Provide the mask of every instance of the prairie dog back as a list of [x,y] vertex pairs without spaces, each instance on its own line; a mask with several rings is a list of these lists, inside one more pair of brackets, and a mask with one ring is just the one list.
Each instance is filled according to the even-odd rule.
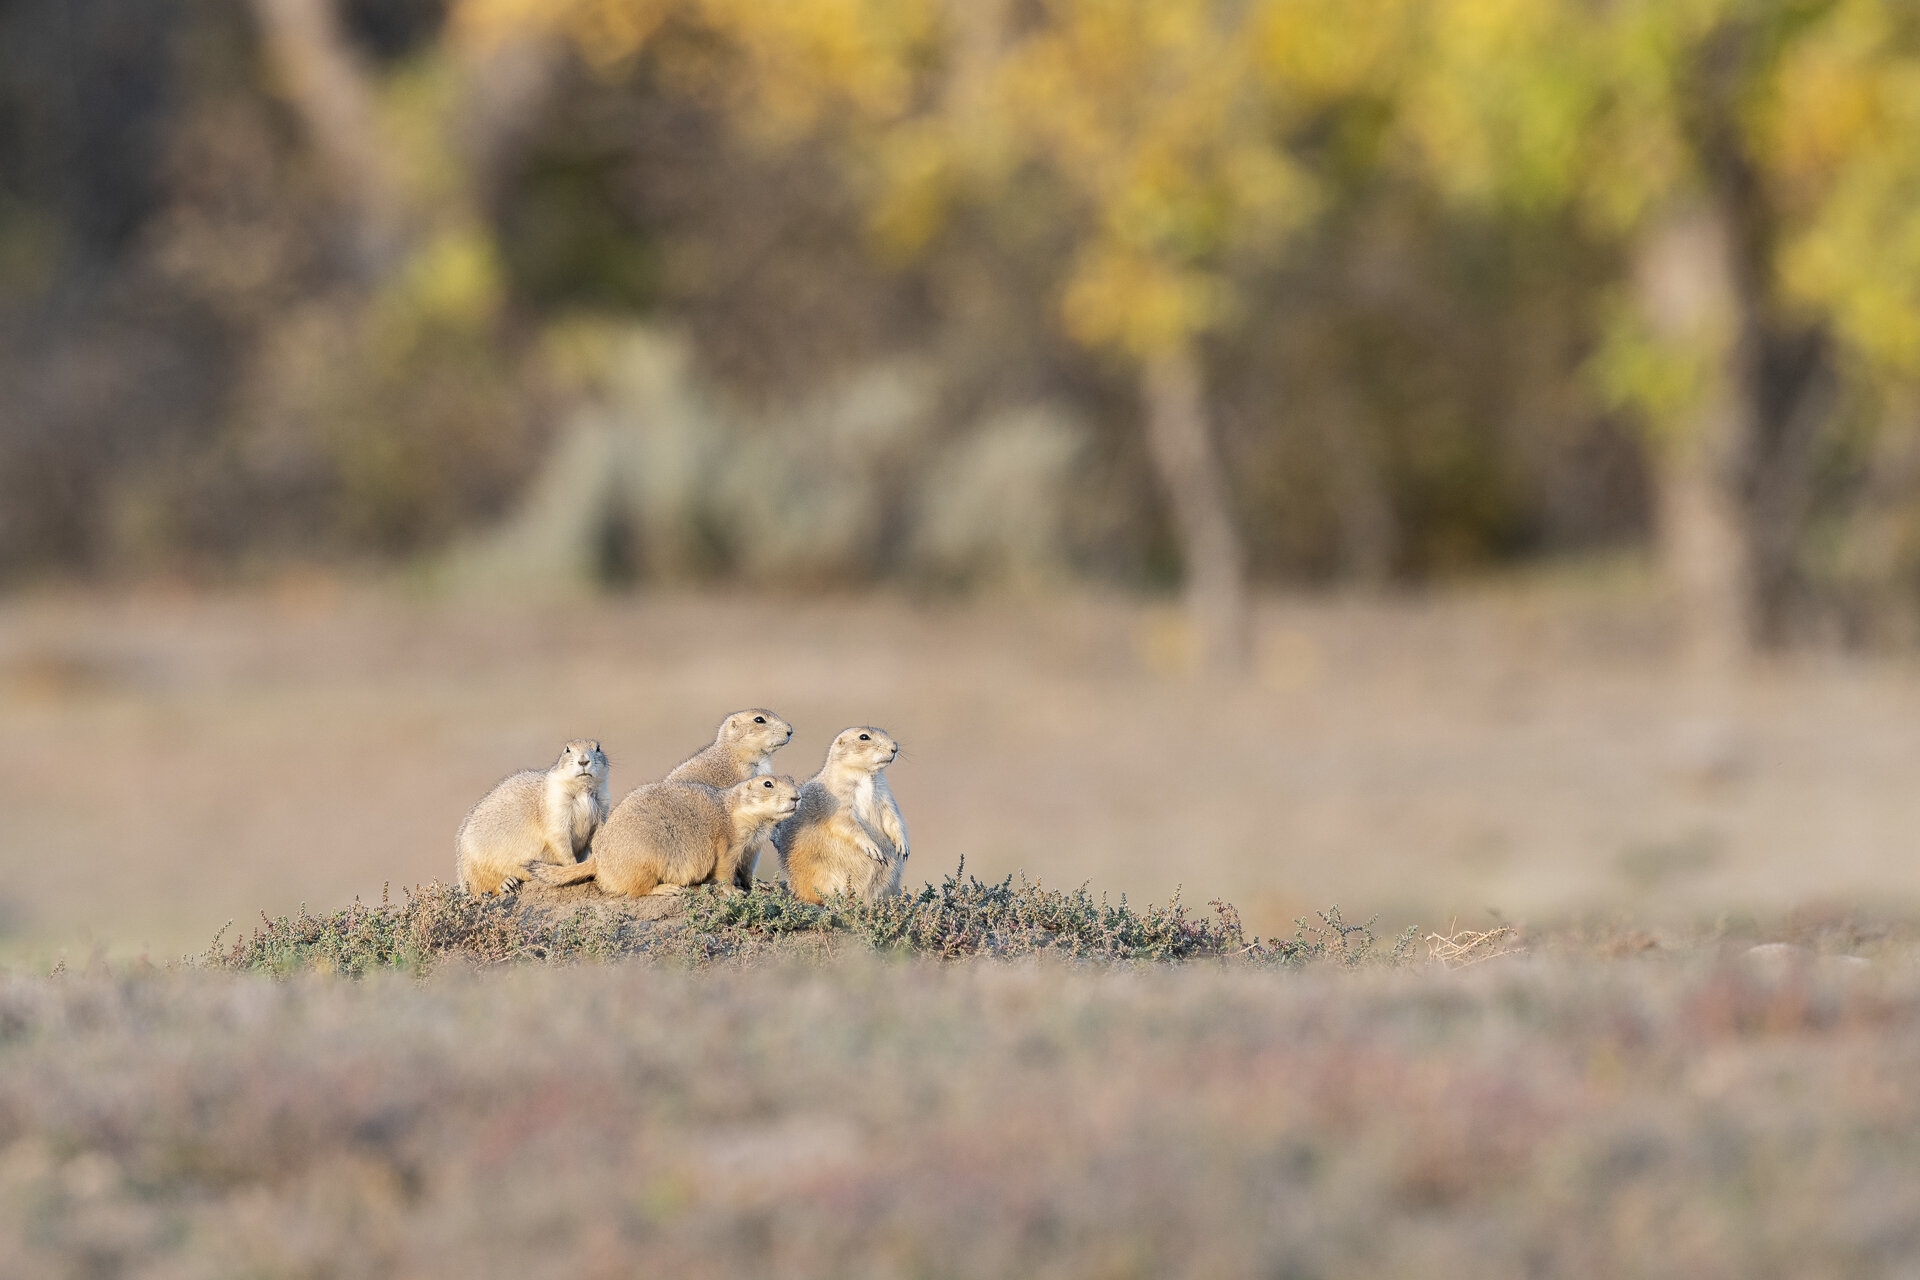
[[610,812],[608,761],[597,740],[580,739],[567,742],[554,765],[544,771],[528,770],[510,775],[485,795],[464,818],[456,837],[456,878],[470,893],[506,893],[519,885],[530,866],[543,863],[572,864]]
[[664,781],[639,787],[623,798],[596,836],[588,858],[571,868],[537,867],[535,872],[544,883],[561,886],[595,878],[604,893],[638,897],[709,883],[732,887],[738,861],[773,825],[794,812],[800,790],[790,777],[754,776],[722,791],[700,783]]

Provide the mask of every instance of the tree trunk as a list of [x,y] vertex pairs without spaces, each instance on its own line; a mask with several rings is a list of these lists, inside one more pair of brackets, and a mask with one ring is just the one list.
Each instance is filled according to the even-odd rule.
[[1635,284],[1646,320],[1667,354],[1689,363],[1695,382],[1672,420],[1656,424],[1653,454],[1657,492],[1657,534],[1660,559],[1679,606],[1683,648],[1694,662],[1720,670],[1739,665],[1756,638],[1754,544],[1743,507],[1744,476],[1750,469],[1754,429],[1739,370],[1741,307],[1727,228],[1711,207],[1698,203],[1676,209],[1650,227],[1635,264]]
[[1249,614],[1242,543],[1232,513],[1225,469],[1213,440],[1200,368],[1192,346],[1182,344],[1145,358],[1141,374],[1149,454],[1168,498],[1183,565],[1187,608],[1207,670],[1234,673],[1246,667],[1249,645]]
[[1748,193],[1736,187],[1713,200],[1680,205],[1656,222],[1641,241],[1634,279],[1643,313],[1665,349],[1689,362],[1695,383],[1674,418],[1658,425],[1654,445],[1661,558],[1680,605],[1685,647],[1702,664],[1728,668],[1785,637],[1797,584],[1795,563],[1807,507],[1813,444],[1834,403],[1835,379],[1824,333],[1783,320],[1772,298],[1770,229]]
[[1743,88],[1766,44],[1764,30],[1736,18],[1709,35],[1687,71],[1679,123],[1698,167],[1699,194],[1674,203],[1644,234],[1635,268],[1640,304],[1662,345],[1688,362],[1696,379],[1684,408],[1664,424],[1655,450],[1662,554],[1681,604],[1688,647],[1708,664],[1734,667],[1754,649],[1785,640],[1798,583],[1796,565],[1808,507],[1813,446],[1834,405],[1837,383],[1828,334],[1782,301],[1775,276],[1780,232],[1770,192],[1750,148]]
[[341,29],[334,0],[253,0],[252,6],[266,50],[284,93],[320,152],[353,219],[355,266],[362,279],[373,280],[391,267],[403,248],[403,221],[398,194],[380,150],[373,88]]

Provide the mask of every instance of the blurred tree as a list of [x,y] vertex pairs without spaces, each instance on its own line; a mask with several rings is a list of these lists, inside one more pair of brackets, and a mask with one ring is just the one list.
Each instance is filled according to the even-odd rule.
[[1920,81],[1914,48],[1920,13],[1896,0],[1627,0],[1583,6],[1555,0],[1434,0],[1428,10],[1430,55],[1420,60],[1406,118],[1436,176],[1453,191],[1533,209],[1572,203],[1593,229],[1626,245],[1633,268],[1596,369],[1610,393],[1643,413],[1659,483],[1659,539],[1694,651],[1715,665],[1782,638],[1791,616],[1816,443],[1832,418],[1846,347],[1885,369],[1910,368],[1920,352],[1913,319],[1920,273],[1920,171],[1912,142]]
[[276,314],[263,335],[249,387],[247,425],[256,437],[276,435],[329,477],[323,489],[334,529],[352,542],[398,551],[444,538],[475,508],[497,507],[529,463],[528,379],[514,368],[499,253],[483,203],[510,137],[540,100],[546,78],[539,60],[462,61],[420,34],[435,27],[432,5],[415,4],[380,14],[371,31],[391,62],[376,62],[348,24],[357,11],[340,0],[250,0],[273,84],[301,123],[339,215],[342,280],[326,294]]
[[353,223],[354,264],[360,277],[370,282],[389,272],[402,249],[403,213],[392,154],[384,147],[377,123],[377,92],[349,45],[333,0],[253,0],[253,7],[282,91],[295,107],[334,178]]
[[1230,669],[1245,663],[1248,639],[1244,552],[1197,346],[1203,334],[1230,320],[1235,304],[1224,260],[1236,252],[1281,238],[1311,214],[1314,184],[1284,147],[1286,33],[1274,29],[1276,5],[1221,6],[1210,1],[1052,0],[1013,25],[1006,6],[953,6],[966,42],[933,128],[908,137],[928,154],[895,159],[903,178],[883,212],[898,237],[925,235],[912,211],[929,203],[923,187],[947,174],[994,185],[1029,164],[1042,165],[1076,199],[1077,248],[1066,264],[1061,307],[1068,331],[1089,344],[1117,349],[1138,367],[1148,451],[1169,501],[1184,566],[1189,607],[1207,665]]
[[1247,658],[1246,557],[1213,419],[1199,343],[1240,314],[1231,264],[1273,250],[1314,214],[1317,184],[1292,145],[1338,102],[1379,84],[1395,53],[1402,1],[1267,0],[1227,6],[1212,0],[1047,0],[1017,8],[1001,0],[815,0],[771,6],[744,0],[466,0],[459,14],[468,37],[484,46],[536,30],[565,31],[597,65],[621,67],[674,21],[694,21],[728,41],[745,66],[723,78],[702,58],[689,59],[666,74],[743,109],[749,128],[786,137],[830,120],[857,141],[850,151],[881,248],[903,257],[925,251],[958,206],[1019,203],[1037,175],[1064,193],[1058,202],[1027,202],[1025,213],[1065,219],[1070,248],[1056,286],[1065,329],[1087,346],[1116,351],[1136,368],[1149,457],[1165,490],[1184,567],[1190,613],[1207,664],[1231,670]]
[[[806,457],[837,387],[904,359],[929,371],[915,441],[873,461],[866,531],[813,570],[845,578],[904,571],[946,464],[984,423],[1028,423],[1023,406],[1059,403],[1096,426],[1072,464],[1073,568],[1130,579],[1183,576],[1206,653],[1229,664],[1243,651],[1245,576],[1407,578],[1644,532],[1646,460],[1657,461],[1661,543],[1702,650],[1731,652],[1777,634],[1815,591],[1920,599],[1919,198],[1915,11],[1897,0],[1163,0],[11,0],[0,22],[0,573],[59,563],[96,571],[318,554],[415,552],[520,502],[557,402],[588,399],[549,357],[561,328],[661,324],[688,337],[688,376]],[[687,572],[750,572],[732,549]]]
[[0,4],[0,579],[57,568],[98,571],[112,564],[115,529],[103,515],[129,486],[127,477],[149,475],[206,446],[220,419],[224,390],[219,373],[235,338],[209,309],[172,291],[146,255],[150,220],[167,198],[167,174],[159,158],[182,113],[178,80],[204,48],[220,46],[221,16],[205,0],[72,0],[59,4]]

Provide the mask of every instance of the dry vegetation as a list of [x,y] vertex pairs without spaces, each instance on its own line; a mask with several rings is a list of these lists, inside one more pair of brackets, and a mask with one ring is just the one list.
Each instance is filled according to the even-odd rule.
[[518,961],[567,962],[648,957],[700,962],[800,955],[824,959],[855,948],[910,957],[1015,959],[1043,953],[1075,960],[1152,961],[1230,958],[1288,966],[1333,960],[1352,968],[1376,961],[1403,964],[1413,951],[1411,926],[1381,952],[1372,922],[1348,923],[1337,906],[1296,921],[1292,938],[1247,936],[1235,907],[1218,901],[1196,918],[1179,901],[1137,909],[1082,888],[1065,892],[1011,877],[992,885],[962,870],[911,894],[867,904],[843,895],[821,907],[807,904],[776,882],[762,880],[747,894],[700,888],[683,896],[630,899],[602,894],[592,884],[558,890],[529,886],[513,896],[476,895],[438,883],[406,890],[404,903],[359,904],[315,917],[304,906],[296,916],[261,917],[261,925],[223,945],[226,930],[191,966],[282,975],[308,970],[360,978],[383,970],[425,974],[449,962],[486,967]]
[[452,833],[472,801],[509,769],[545,762],[566,738],[596,734],[612,752],[614,792],[658,776],[708,739],[722,710],[770,704],[800,728],[775,767],[805,776],[841,725],[880,722],[905,744],[889,776],[914,837],[913,881],[938,880],[960,863],[989,882],[1018,873],[1147,901],[1233,901],[1251,933],[1290,935],[1293,920],[1335,901],[1393,934],[1409,924],[1490,929],[1489,907],[1533,924],[1596,912],[1653,927],[1740,914],[1770,920],[1812,901],[1910,915],[1920,902],[1911,832],[1920,829],[1920,671],[1905,662],[1801,657],[1769,664],[1729,691],[1718,722],[1690,694],[1666,651],[1662,616],[1632,582],[1521,584],[1418,598],[1286,598],[1264,605],[1255,679],[1221,687],[1182,674],[1179,630],[1155,606],[1100,598],[1031,604],[653,595],[508,606],[411,600],[317,581],[248,596],[10,597],[0,609],[0,959],[45,972],[63,952],[77,966],[98,943],[117,960],[197,949],[223,922],[339,905],[452,875]]
[[[1724,943],[1652,948],[1609,960],[1606,939],[1565,935],[1465,972],[1415,965],[887,960],[854,945],[823,961],[729,947],[713,962],[683,948],[617,964],[444,965],[434,976],[264,978],[201,968],[0,980],[0,1273],[26,1276],[797,1276],[1777,1277],[1903,1275],[1920,1265],[1920,979],[1910,942],[1827,933],[1763,963]],[[1817,955],[1842,944],[1874,958],[1857,964]]]
[[[518,613],[325,591],[266,599],[16,599],[0,610],[0,831],[17,971],[0,979],[0,1275],[79,1277],[629,1276],[1785,1277],[1911,1275],[1920,1263],[1920,932],[1792,903],[1872,900],[1896,920],[1913,894],[1915,673],[1889,664],[1783,661],[1730,692],[1726,741],[1674,737],[1691,713],[1647,606],[1605,593],[1270,603],[1257,683],[1226,689],[1184,677],[1154,609],[1096,601],[1052,608],[642,598]],[[809,909],[776,888],[627,905],[579,888],[484,901],[443,887],[459,813],[500,772],[584,729],[613,746],[616,789],[656,774],[710,734],[716,709],[769,701],[802,726],[793,768],[804,770],[837,724],[885,717],[908,747],[892,776],[915,834],[918,895],[877,908]],[[218,944],[163,970],[126,959],[139,939],[199,946],[231,915]],[[76,920],[115,945],[85,963]]]

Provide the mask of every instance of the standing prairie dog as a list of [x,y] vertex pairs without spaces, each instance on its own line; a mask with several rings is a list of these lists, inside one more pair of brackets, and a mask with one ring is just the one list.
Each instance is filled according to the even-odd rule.
[[868,902],[898,893],[903,870],[910,851],[903,819],[882,772],[898,756],[899,746],[890,735],[869,725],[844,729],[831,745],[821,771],[802,786],[797,812],[774,830],[773,841],[793,892],[805,901],[818,903],[835,893],[848,893]]
[[688,886],[711,883],[734,888],[734,873],[740,859],[774,824],[794,813],[800,790],[790,777],[754,776],[722,791],[699,783],[666,781],[641,786],[624,797],[597,833],[592,852],[576,866],[534,868],[534,873],[547,885],[567,885],[594,878],[604,892],[632,897],[681,892]]
[[[748,778],[771,774],[771,755],[792,739],[792,726],[772,712],[760,707],[730,713],[721,723],[713,742],[668,773],[665,781],[702,783],[722,791]],[[740,859],[733,882],[742,889],[751,888],[763,841],[756,841]]]
[[459,885],[473,893],[510,892],[524,879],[531,864],[572,864],[610,812],[608,761],[597,740],[568,741],[551,769],[519,771],[502,781],[468,812],[456,836],[456,872]]

